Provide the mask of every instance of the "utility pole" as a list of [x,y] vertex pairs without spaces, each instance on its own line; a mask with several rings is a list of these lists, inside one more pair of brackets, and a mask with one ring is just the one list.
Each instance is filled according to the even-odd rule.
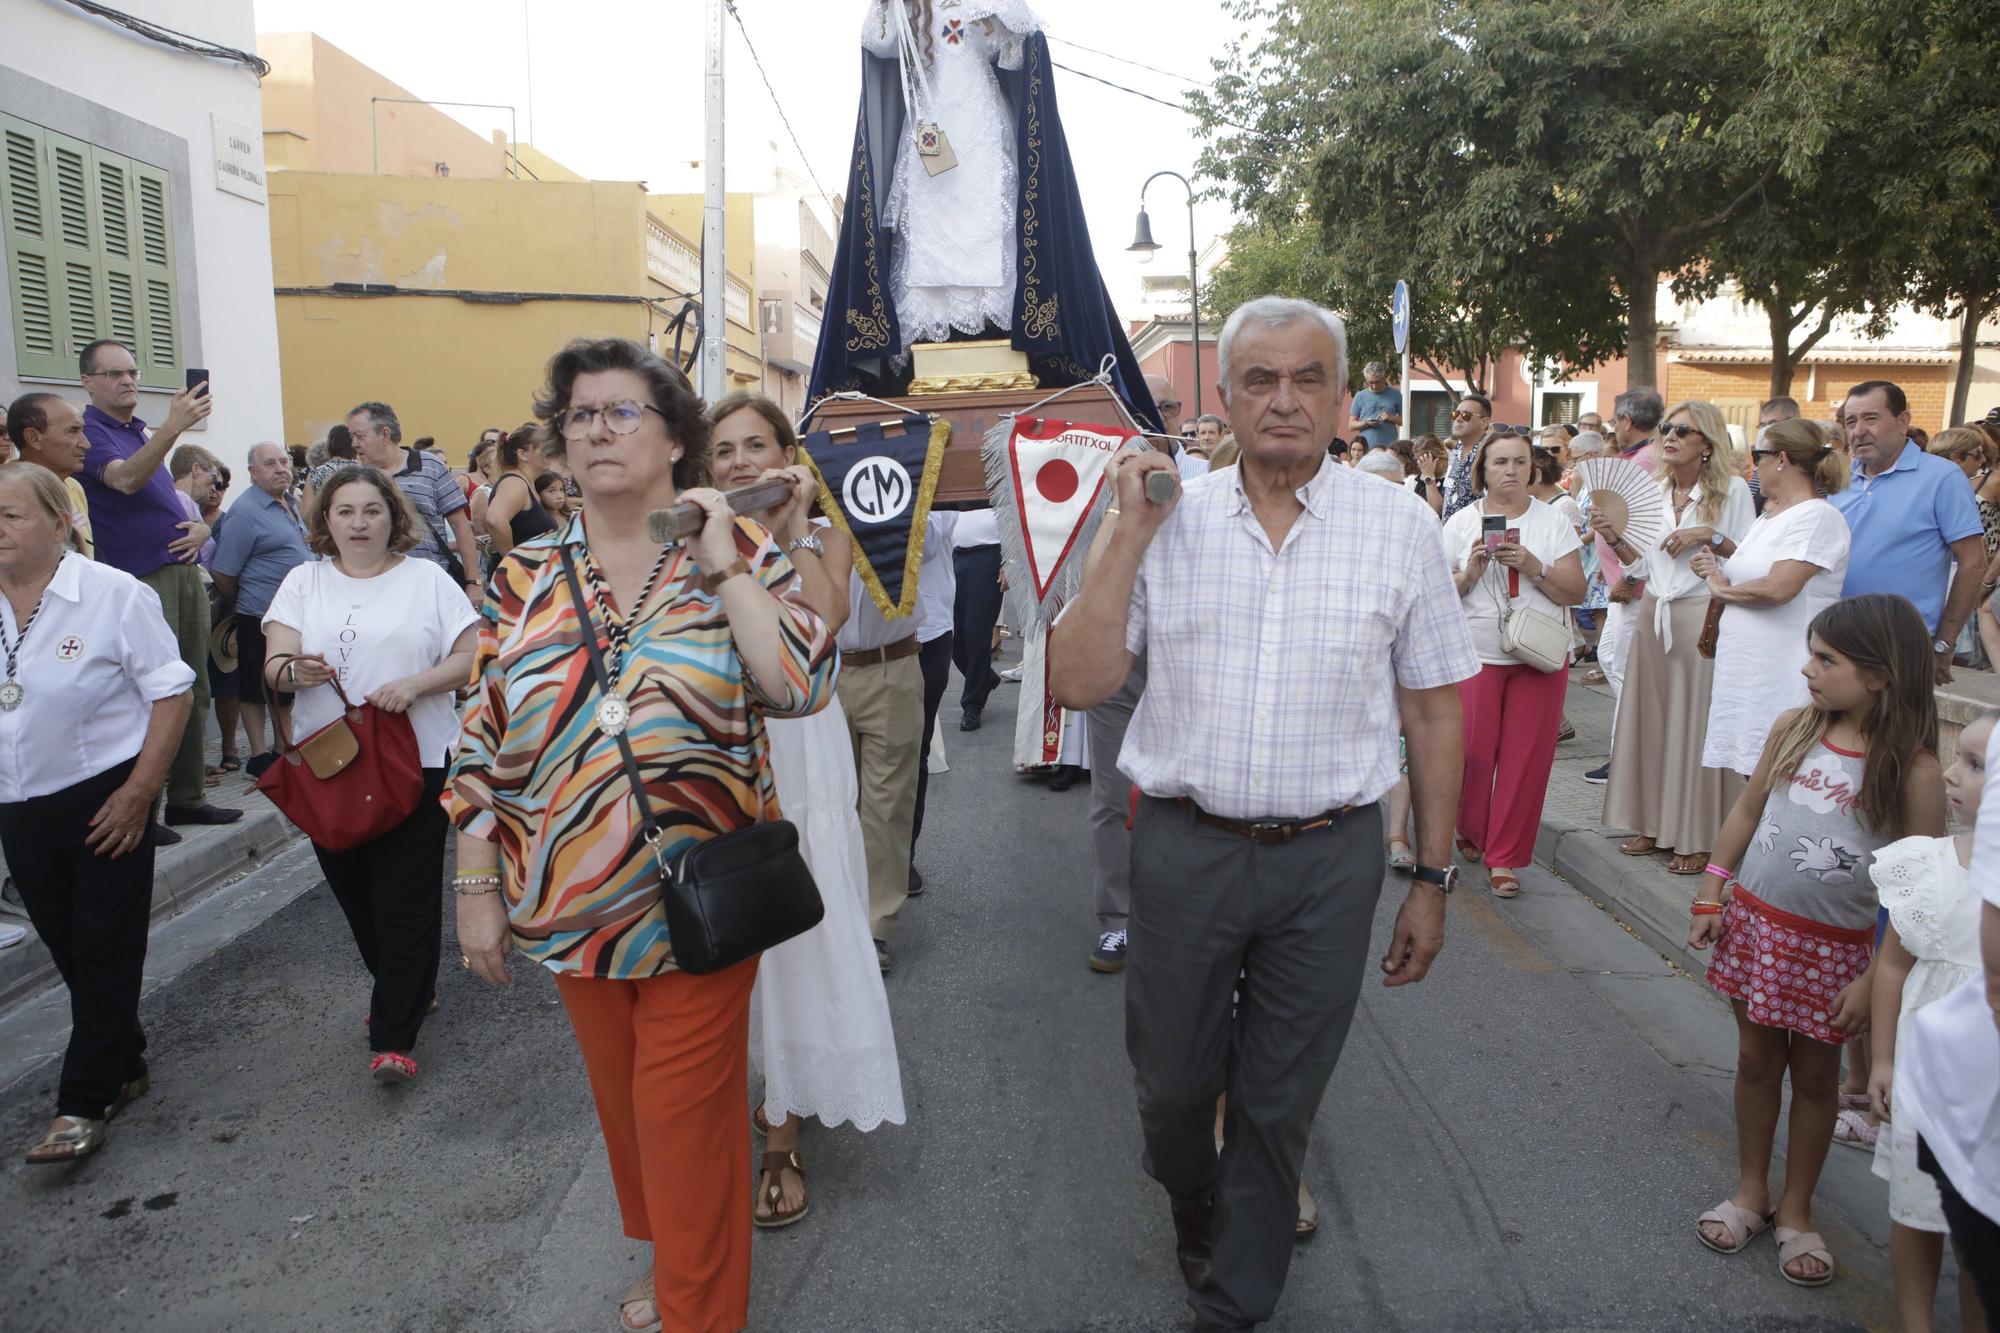
[[699,394],[713,402],[726,391],[727,270],[725,260],[726,203],[724,169],[724,0],[707,0],[705,92],[706,172],[703,236],[702,306],[703,310]]

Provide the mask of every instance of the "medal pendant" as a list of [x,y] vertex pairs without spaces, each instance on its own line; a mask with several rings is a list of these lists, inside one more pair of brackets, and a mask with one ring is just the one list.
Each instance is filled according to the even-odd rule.
[[620,736],[627,728],[630,718],[630,707],[624,698],[612,695],[601,700],[596,709],[596,718],[601,731],[612,737]]
[[0,684],[0,708],[11,712],[20,705],[26,695],[22,686],[14,680],[8,680]]

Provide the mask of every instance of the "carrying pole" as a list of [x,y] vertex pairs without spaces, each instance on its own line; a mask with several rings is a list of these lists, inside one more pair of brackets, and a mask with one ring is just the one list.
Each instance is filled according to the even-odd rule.
[[726,370],[727,326],[727,271],[725,259],[726,203],[724,169],[724,0],[706,0],[705,132],[705,190],[702,253],[702,302],[703,314],[699,393],[712,402],[727,392]]

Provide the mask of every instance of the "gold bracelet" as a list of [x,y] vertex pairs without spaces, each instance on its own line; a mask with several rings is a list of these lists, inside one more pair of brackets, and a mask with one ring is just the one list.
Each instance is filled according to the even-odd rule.
[[457,896],[480,896],[499,892],[499,886],[497,882],[492,884],[469,888],[463,883],[455,885],[454,891]]
[[497,886],[502,882],[499,873],[495,872],[478,872],[456,875],[454,883],[460,886],[472,884],[491,884]]

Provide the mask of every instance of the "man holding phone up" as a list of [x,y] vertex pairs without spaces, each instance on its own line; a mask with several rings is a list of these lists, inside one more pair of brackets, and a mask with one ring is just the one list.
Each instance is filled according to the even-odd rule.
[[[86,345],[79,358],[82,384],[91,400],[82,417],[90,446],[80,480],[89,502],[98,559],[137,577],[158,593],[164,618],[195,678],[193,702],[180,745],[170,766],[166,794],[166,824],[222,824],[240,819],[241,812],[205,802],[203,743],[209,708],[205,669],[210,625],[207,592],[193,564],[211,533],[205,524],[186,519],[165,461],[177,440],[212,412],[205,373],[189,375],[192,387],[173,396],[165,423],[153,432],[137,416],[140,374],[130,348],[109,338]],[[155,836],[162,846],[180,842],[180,836],[158,827]]]

